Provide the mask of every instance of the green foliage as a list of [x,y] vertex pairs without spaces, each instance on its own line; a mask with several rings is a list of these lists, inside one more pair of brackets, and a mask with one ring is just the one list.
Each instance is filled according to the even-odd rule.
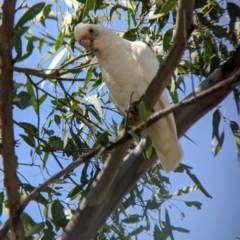
[[139,105],[139,114],[142,121],[146,124],[148,119],[148,115],[145,105],[143,101],[141,101]]
[[[95,147],[99,144],[107,144],[119,135],[118,126],[122,119],[108,98],[107,91],[92,55],[84,53],[75,42],[73,32],[75,25],[80,22],[102,23],[109,26],[123,16],[124,33],[118,32],[123,37],[130,40],[141,40],[153,48],[160,62],[165,58],[172,43],[174,26],[176,19],[177,0],[156,0],[157,8],[155,8],[154,1],[125,1],[126,4],[101,0],[74,1],[64,0],[58,6],[41,2],[18,10],[19,15],[14,28],[15,33],[13,42],[16,59],[14,81],[14,90],[15,132],[21,137],[20,147],[27,145],[24,149],[29,149],[29,155],[18,156],[18,170],[22,167],[40,168],[44,180]],[[189,233],[187,229],[173,226],[166,202],[171,205],[175,198],[199,190],[207,197],[211,197],[188,166],[182,164],[176,171],[189,177],[190,185],[171,193],[171,184],[169,178],[161,175],[161,167],[157,163],[142,178],[131,192],[127,194],[94,239],[129,239],[133,236],[137,238],[139,234],[153,234],[153,239],[174,239],[174,231]],[[188,45],[189,54],[185,55],[167,87],[174,103],[179,102],[179,92],[185,93],[189,74],[200,81],[207,76],[231,56],[231,50],[238,44],[233,32],[234,23],[240,16],[240,8],[230,1],[221,6],[216,1],[197,0],[195,8],[195,29]],[[58,180],[35,198],[42,212],[41,221],[34,220],[34,214],[23,213],[22,217],[27,238],[37,236],[42,239],[53,239],[65,227],[81,199],[87,192],[106,160],[107,153],[103,152],[78,170]],[[239,126],[236,122],[225,119],[218,108],[213,112],[212,125],[212,150],[214,155],[218,154],[224,143],[224,131],[219,132],[222,120],[228,121],[236,143],[238,154],[240,156],[240,141]],[[25,195],[31,192],[42,182],[29,184],[33,180],[19,176],[21,183],[21,190]],[[148,136],[145,148],[146,160],[153,154],[151,140]],[[183,201],[183,207],[194,207],[200,211],[201,203],[196,201]],[[147,110],[142,102],[139,109],[141,120],[147,123]],[[5,190],[0,195],[0,213],[2,216],[5,203]],[[234,96],[237,110],[239,113],[239,89],[235,89]],[[227,12],[230,20],[223,26],[220,21]],[[139,140],[139,135],[133,133],[135,139]],[[17,116],[21,116],[19,122]]]
[[[221,118],[220,112],[217,108],[213,114],[213,118],[212,123],[213,127],[212,136],[212,151],[215,156],[217,155],[217,154],[220,150],[222,146],[224,139],[224,132],[222,132],[221,136],[219,133],[219,126]],[[214,146],[214,142],[215,138],[217,140],[217,144],[218,145]]]
[[24,24],[30,21],[36,17],[43,9],[45,5],[45,3],[43,2],[39,2],[41,3],[38,3],[29,8],[21,17],[18,21],[15,26],[15,30],[18,31],[22,26],[23,28]]
[[152,142],[150,137],[148,135],[146,138],[145,151],[145,155],[148,160],[151,156],[152,154],[152,148],[153,150],[152,146]]
[[238,158],[240,159],[240,129],[239,125],[235,122],[234,121],[230,121],[230,127],[232,131],[235,141],[237,149]]

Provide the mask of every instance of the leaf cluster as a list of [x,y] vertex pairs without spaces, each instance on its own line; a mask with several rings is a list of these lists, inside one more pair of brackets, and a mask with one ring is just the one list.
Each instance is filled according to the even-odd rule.
[[[17,9],[18,17],[14,27],[13,51],[15,58],[13,99],[15,131],[20,138],[19,148],[27,149],[24,156],[17,153],[16,163],[21,184],[21,195],[23,199],[41,183],[32,183],[33,179],[22,174],[23,168],[36,168],[43,176],[42,180],[90,151],[99,144],[106,145],[114,141],[121,133],[121,116],[109,100],[95,57],[75,45],[73,30],[76,24],[80,22],[110,25],[120,20],[125,30],[117,32],[120,36],[132,41],[137,40],[145,42],[153,49],[161,63],[168,52],[172,42],[176,20],[177,0],[147,1],[124,1],[120,2],[99,0],[74,1],[64,0],[58,5],[39,2],[33,5],[27,4]],[[172,194],[170,179],[162,174],[161,166],[157,164],[148,171],[135,187],[123,200],[96,236],[95,239],[129,239],[140,234],[152,234],[153,239],[174,239],[174,231],[188,234],[189,230],[172,225],[169,210],[174,207],[174,201],[178,196],[199,190],[207,197],[211,197],[204,188],[196,176],[191,173],[191,168],[182,164],[176,171],[189,177],[190,184]],[[189,42],[187,51],[167,87],[173,103],[179,103],[180,93],[186,93],[189,85],[194,81],[198,82],[211,73],[231,56],[232,51],[238,42],[238,34],[234,34],[236,21],[240,16],[240,7],[233,3],[225,1],[196,0],[194,20],[195,29]],[[50,186],[35,199],[41,215],[41,221],[35,220],[34,213],[24,212],[22,216],[27,239],[52,239],[64,228],[75,211],[79,201],[83,198],[105,162],[108,153],[103,152],[77,170],[65,176]],[[219,134],[219,127],[222,119],[227,122],[234,136],[239,154],[240,150],[240,143],[239,125],[222,114],[218,107],[213,114],[212,127],[212,148],[215,156],[224,144],[224,130]],[[4,189],[0,194],[0,215],[7,206],[6,194]],[[239,87],[233,91],[236,107],[239,114],[240,90]],[[183,201],[183,206],[201,208],[201,203],[196,201],[189,202]],[[140,117],[146,122],[146,109],[140,104]],[[145,153],[147,161],[152,151],[150,138]],[[185,213],[176,209],[183,218]],[[229,20],[224,19],[225,14],[229,14]],[[131,147],[132,149],[138,141],[138,137]]]

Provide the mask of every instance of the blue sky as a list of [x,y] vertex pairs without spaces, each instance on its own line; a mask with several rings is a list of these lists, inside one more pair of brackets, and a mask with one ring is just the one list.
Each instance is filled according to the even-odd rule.
[[[225,139],[223,148],[217,156],[213,157],[210,146],[211,140],[211,123],[212,117],[210,113],[205,116],[188,131],[187,135],[197,143],[198,147],[185,139],[181,140],[185,156],[183,162],[188,165],[193,167],[192,172],[196,175],[210,195],[212,196],[212,199],[207,198],[200,192],[195,192],[189,195],[184,196],[184,199],[198,200],[203,204],[201,210],[189,209],[183,210],[186,216],[183,221],[179,221],[180,217],[175,219],[192,232],[189,234],[175,234],[176,239],[217,239],[221,240],[228,239],[236,239],[236,237],[240,235],[240,185],[240,164],[237,159],[236,148],[234,140],[231,131],[228,126],[221,126],[221,128],[225,128]],[[236,112],[233,99],[233,95],[231,93],[221,105],[222,109],[226,108],[226,110],[231,119],[239,120],[239,116]],[[184,185],[179,178],[178,181],[174,175],[174,182],[177,186]]]
[[[225,134],[225,138],[223,148],[215,158],[211,152],[212,118],[212,111],[193,126],[186,134],[197,144],[195,144],[184,138],[180,140],[184,153],[183,163],[192,167],[192,173],[194,173],[208,192],[213,198],[211,199],[207,198],[199,191],[193,192],[189,194],[179,197],[173,202],[185,215],[184,220],[176,208],[168,209],[171,217],[171,222],[174,226],[183,227],[190,230],[190,234],[186,234],[174,232],[175,239],[208,240],[216,239],[220,240],[233,239],[240,235],[240,163],[237,158],[237,153],[235,143],[230,128],[222,121],[220,125],[220,133],[224,128]],[[232,93],[221,103],[221,110],[230,120],[234,120],[240,124],[240,119],[236,109]],[[182,174],[170,173],[168,176],[172,184],[172,193],[191,184],[191,182],[188,177]],[[34,180],[30,183],[37,186],[43,179],[38,167],[32,167],[30,172],[28,167],[20,166],[21,173]],[[36,116],[32,117],[32,112],[28,109],[23,112],[15,108],[14,111],[14,118],[20,121],[36,121]],[[20,146],[16,151],[20,162],[26,162],[30,163],[29,150],[22,140]],[[201,210],[186,207],[180,200],[189,201],[198,201],[203,204]],[[31,203],[26,210],[30,213],[35,212],[34,218],[38,221],[42,221],[36,204]],[[28,67],[37,65],[38,55],[33,62],[25,61],[20,65]],[[55,164],[49,164],[51,174],[58,170]],[[152,239],[149,235],[144,234],[141,239]],[[41,109],[41,115],[43,119],[46,113],[45,109]],[[111,26],[119,30],[121,23]],[[65,161],[64,166],[70,162]],[[2,171],[0,176],[2,180]]]

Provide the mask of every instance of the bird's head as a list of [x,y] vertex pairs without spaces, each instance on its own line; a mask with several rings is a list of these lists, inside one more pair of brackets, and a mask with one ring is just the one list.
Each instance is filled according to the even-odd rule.
[[85,24],[81,23],[77,25],[76,26],[74,30],[74,35],[77,42],[81,45],[87,50],[96,54],[101,52],[108,48],[110,43],[111,36],[116,37],[117,37],[117,35],[107,29],[97,25],[91,24]]

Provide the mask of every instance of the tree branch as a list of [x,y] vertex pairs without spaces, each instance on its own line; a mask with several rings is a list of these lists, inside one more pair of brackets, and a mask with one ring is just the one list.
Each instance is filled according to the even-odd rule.
[[178,3],[178,8],[176,25],[175,34],[173,38],[173,43],[167,56],[163,62],[160,66],[157,73],[149,85],[145,93],[141,98],[139,102],[142,101],[144,102],[147,110],[151,110],[158,100],[160,95],[161,95],[167,84],[167,83],[173,74],[177,67],[187,46],[188,40],[193,30],[193,22],[192,17],[194,6],[195,0],[188,1],[190,0],[179,0]]
[[100,205],[105,199],[108,192],[108,190],[111,186],[118,172],[121,165],[127,150],[132,141],[131,140],[132,136],[128,134],[130,139],[124,140],[123,144],[121,144],[117,147],[112,150],[108,156],[107,160],[106,160],[102,169],[93,183],[91,187],[91,189],[87,195],[87,197],[82,200],[80,208],[84,208],[86,204],[91,207]]
[[[113,182],[109,183],[110,189],[106,198],[102,201],[101,197],[98,199],[102,186],[95,191],[89,193],[90,197],[87,196],[81,203],[80,208],[70,222],[79,229],[79,225],[76,225],[76,221],[79,221],[79,217],[83,221],[80,225],[82,227],[83,239],[88,239],[87,234],[93,234],[93,228],[84,228],[85,224],[95,226],[93,223],[96,221],[96,227],[102,224],[102,221],[106,219],[117,204],[131,189],[139,178],[149,169],[150,169],[157,159],[155,152],[147,162],[142,155],[142,151],[145,145],[145,140],[142,140],[136,148],[127,156],[126,156],[122,165],[117,167],[119,170]],[[240,70],[236,69],[232,72],[232,76],[222,71],[224,65],[211,75],[197,87],[194,95],[193,93],[184,100],[175,106],[163,110],[150,116],[147,125],[148,126],[152,125],[161,118],[172,112],[180,112],[176,116],[176,123],[179,135],[180,138],[190,126],[189,122],[193,124],[204,114],[218,104],[238,85],[240,85]],[[29,202],[35,198],[39,193],[45,189],[56,180],[72,171],[81,164],[88,161],[101,150],[114,150],[110,156],[110,158],[114,158],[118,162],[117,158],[122,158],[121,153],[125,152],[124,148],[125,148],[131,138],[130,132],[121,137],[115,142],[104,148],[99,147],[86,154],[68,166],[68,167],[57,173],[32,192],[22,203],[21,212],[22,212]],[[0,233],[0,240],[9,229],[9,221],[7,221],[2,229]],[[68,239],[76,239],[71,237],[77,236],[75,229],[68,229]],[[98,205],[92,207],[90,200],[95,197],[97,199]],[[194,114],[197,117],[193,117],[194,121],[188,116],[191,116],[192,109],[197,109]],[[139,124],[137,131],[141,131],[143,124]],[[94,185],[98,182],[97,179],[93,186],[93,190],[96,186]],[[185,118],[181,117],[182,113],[184,113]],[[103,177],[109,180],[107,175]],[[83,216],[87,216],[88,222]],[[101,182],[101,178],[96,178]],[[88,202],[90,206],[85,206]],[[86,233],[86,229],[90,231]],[[178,126],[180,126],[180,132]]]
[[[190,96],[186,97],[186,99],[184,100],[172,107],[169,107],[159,112],[155,113],[151,116],[150,116],[146,125],[146,127],[148,127],[152,125],[157,121],[171,113],[174,113],[182,111],[183,109],[188,110],[188,114],[189,112],[189,108],[194,106],[196,109],[196,105],[198,108],[198,112],[200,107],[203,108],[202,100],[204,102],[207,98],[208,100],[208,108],[201,112],[201,116],[197,115],[192,118],[192,124],[194,123],[204,115],[215,106],[216,106],[216,103],[220,103],[234,88],[240,84],[240,70],[239,70],[234,73],[234,74],[223,81],[203,91],[201,91],[196,95],[191,94]],[[190,125],[184,125],[183,129],[178,128],[178,135],[181,136],[192,126]],[[143,125],[139,124],[138,129]],[[210,79],[206,79],[207,82]],[[209,102],[210,98],[211,100],[209,104]]]
[[[99,206],[85,206],[80,205],[75,214],[66,227],[58,240],[65,240],[76,239],[87,240],[93,238],[96,234],[98,230],[127,193],[134,187],[138,179],[151,168],[158,158],[154,152],[149,160],[147,162],[141,153],[145,145],[145,140],[142,140],[132,152],[126,156],[116,177],[108,192],[106,199]],[[164,110],[157,114],[159,118],[164,116],[173,110],[177,112],[175,119],[179,138],[196,122],[205,114],[218,104],[238,85],[240,85],[240,62],[237,62],[234,71],[225,72],[225,64],[212,74],[195,90],[195,94],[193,93],[177,106],[170,109]],[[239,52],[240,48],[238,48],[235,54]],[[194,110],[194,114],[192,114],[193,108]],[[210,90],[209,87],[213,87]]]
[[[89,239],[94,236],[99,228],[121,200],[132,188],[136,182],[155,162],[157,158],[155,153],[148,162],[144,160],[141,153],[144,146],[144,141],[142,141],[134,151],[126,157],[115,179],[115,180],[107,175],[101,173],[103,177],[98,177],[88,195],[82,202],[76,213],[70,222],[72,224],[71,229],[68,225],[64,232],[65,236],[61,235],[60,239]],[[235,76],[231,78],[234,73],[231,72],[227,81],[222,67],[218,70],[207,79],[204,82],[201,89],[196,89],[196,92],[201,94],[196,94],[196,98],[192,96],[191,100],[186,100],[184,104],[175,108],[167,109],[155,116],[155,120],[160,118],[171,112],[176,111],[181,112],[176,118],[177,128],[180,136],[194,123],[203,115],[210,110],[209,105],[210,104],[211,108],[215,106],[231,91],[234,86],[239,83],[239,73],[235,72]],[[111,155],[109,157],[109,161],[115,159],[115,160],[120,159],[114,173],[119,169],[122,157],[124,155],[125,151],[122,143],[129,139],[129,135],[126,135],[119,144],[119,141],[104,149],[110,149],[115,148]],[[203,92],[211,85],[214,86],[218,81],[222,81],[226,80],[223,84],[218,86],[221,90],[218,95],[217,87],[213,88],[216,95],[212,97],[209,97],[209,91],[205,96]],[[197,116],[193,116],[193,121],[189,116],[193,107]],[[206,103],[196,101],[200,95],[201,99],[206,97]],[[99,197],[98,193],[102,193],[102,191],[106,192],[100,197]],[[120,148],[122,149],[120,154],[117,153]],[[104,182],[108,184],[104,189]],[[226,83],[230,85],[225,88]],[[183,115],[182,110],[186,110]],[[114,163],[113,160],[109,165]],[[109,166],[106,163],[106,168]],[[179,132],[179,126],[181,130]],[[42,191],[41,189],[38,193]]]
[[[225,93],[223,92],[216,93],[216,95],[205,99],[201,100],[201,102],[196,102],[196,104],[175,112],[175,115],[178,133],[180,136],[184,133],[199,119],[204,115],[211,109],[223,100],[231,91],[231,89],[227,89]],[[204,81],[195,89],[195,91],[186,97],[188,98],[197,94],[205,90],[210,88],[218,83],[222,82],[223,83],[229,76],[233,76],[240,68],[240,46],[238,46],[232,57],[225,63],[221,67],[217,69]],[[217,103],[214,102],[217,101]],[[201,115],[198,114],[201,113]]]
[[[59,68],[61,69],[56,69],[49,73],[46,73],[42,70],[33,69],[29,68],[17,67],[16,66],[12,69],[17,72],[22,73],[29,75],[34,75],[32,76],[40,77],[44,79],[48,79],[65,80],[65,79],[69,80],[69,78],[60,77],[60,76],[65,74],[69,72],[69,71],[73,72],[74,70],[77,72],[79,72],[79,70],[87,66],[89,66],[89,64],[91,60],[87,60],[79,64],[77,68],[69,69],[65,69]],[[86,55],[82,55],[78,58],[85,56]],[[72,80],[76,81],[79,79],[73,79]],[[71,62],[74,60],[70,60]]]
[[[23,201],[19,210],[18,211],[18,216],[19,218],[21,214],[29,203],[34,199],[51,184],[63,176],[71,172],[77,167],[81,165],[83,163],[87,162],[93,157],[100,152],[102,148],[103,147],[99,146],[97,147],[91,151],[89,153],[85,154],[77,160],[70,164],[65,168],[55,174],[51,177],[29,194],[27,198]],[[10,219],[8,219],[5,223],[0,232],[0,240],[4,238],[9,230],[10,224]]]
[[4,173],[4,184],[6,188],[7,195],[9,207],[10,222],[11,234],[11,239],[24,239],[24,232],[22,223],[19,214],[18,214],[20,206],[19,183],[16,173],[16,159],[14,151],[14,144],[12,114],[12,106],[13,78],[13,70],[12,47],[13,38],[14,34],[13,30],[14,20],[15,4],[16,4],[15,0],[4,0],[2,7],[3,12],[1,34],[0,38],[1,48],[1,55],[0,90],[0,111],[2,134],[2,153]]

